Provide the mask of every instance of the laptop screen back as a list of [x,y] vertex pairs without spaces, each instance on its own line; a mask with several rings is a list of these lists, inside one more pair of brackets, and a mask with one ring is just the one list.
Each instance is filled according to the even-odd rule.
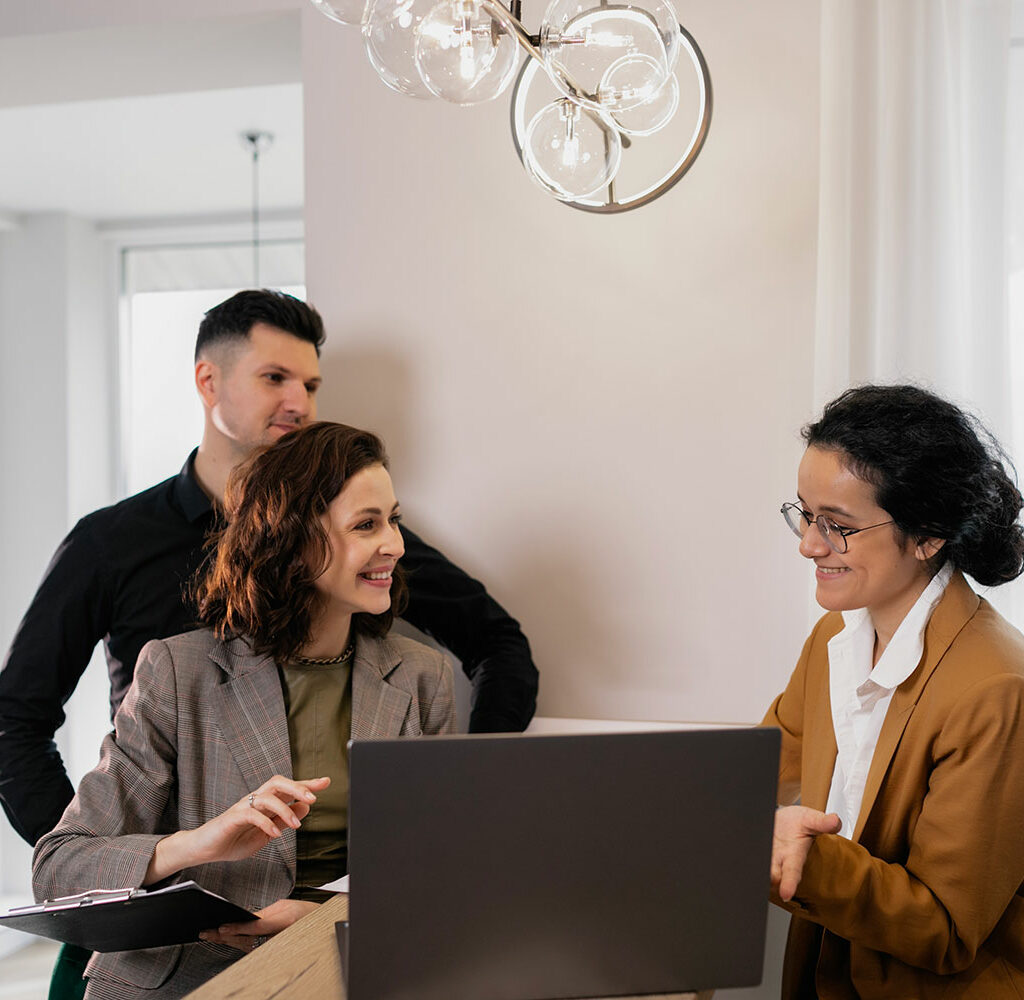
[[562,736],[478,736],[354,743],[351,750],[350,869],[352,879],[347,974],[349,1000],[539,1000],[676,992],[755,985],[761,978],[780,735],[775,730],[744,729]]

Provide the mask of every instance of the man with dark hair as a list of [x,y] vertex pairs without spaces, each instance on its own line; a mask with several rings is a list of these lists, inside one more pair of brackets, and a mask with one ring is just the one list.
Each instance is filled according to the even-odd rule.
[[241,291],[208,311],[199,325],[194,358],[196,363],[219,345],[233,343],[237,346],[246,341],[253,326],[257,324],[271,327],[313,344],[318,356],[325,337],[322,319],[318,312],[306,303],[286,293],[269,289]]
[[[111,686],[111,710],[115,711],[130,684],[138,654],[145,642],[189,630],[195,611],[182,595],[203,557],[203,540],[217,524],[216,499],[222,496],[229,472],[253,450],[314,419],[323,324],[315,309],[279,291],[242,291],[210,310],[200,325],[196,348],[195,381],[205,411],[204,436],[178,475],[132,497],[80,519],[58,549],[17,632],[0,675],[0,801],[15,830],[30,844],[54,827],[74,792],[53,738],[64,719],[63,709],[100,640],[105,643]],[[406,573],[411,598],[404,617],[456,653],[474,686],[470,731],[517,731],[529,724],[536,703],[537,677],[527,641],[518,626],[478,583],[404,527]]]

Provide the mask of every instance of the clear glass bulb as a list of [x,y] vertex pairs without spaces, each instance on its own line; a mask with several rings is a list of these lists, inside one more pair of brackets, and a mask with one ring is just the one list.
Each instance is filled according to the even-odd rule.
[[369,0],[311,0],[312,4],[321,12],[331,19],[343,24],[358,25],[364,24],[368,15]]
[[598,121],[573,101],[561,98],[539,111],[527,127],[524,150],[524,162],[531,177],[547,191],[562,200],[572,201],[587,197],[607,186],[617,173],[621,160],[621,140],[615,129]]
[[[680,47],[678,18],[669,0],[646,0],[598,7],[593,0],[551,0],[540,28],[540,46],[550,78],[562,93],[592,108],[607,111],[624,110],[631,105],[628,97],[614,104],[602,101],[599,92],[602,80],[613,64],[626,57],[645,55],[650,61],[643,63],[644,71],[650,74],[649,84],[652,93],[668,78],[678,58]],[[643,103],[641,98],[631,104]]]
[[650,58],[646,56],[626,56],[612,65],[602,80],[599,91],[603,102],[610,106],[618,106],[638,96],[643,98],[641,104],[630,104],[625,110],[610,111],[609,115],[620,131],[630,135],[643,136],[652,134],[668,124],[678,108],[679,100],[679,86],[675,73],[671,74],[660,86],[651,88],[651,80],[654,67],[645,64]]
[[512,81],[518,63],[518,45],[512,32],[476,0],[442,0],[423,19],[415,30],[415,60],[422,80],[432,93],[455,104],[466,105],[484,102],[499,96]]
[[436,4],[436,0],[371,0],[367,19],[363,27],[364,42],[369,61],[382,80],[397,92],[417,98],[428,98],[433,96],[418,72],[415,57],[415,31],[420,23]]

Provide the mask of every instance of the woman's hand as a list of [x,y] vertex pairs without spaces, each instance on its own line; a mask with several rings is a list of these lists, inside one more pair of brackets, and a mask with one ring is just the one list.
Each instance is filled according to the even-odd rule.
[[291,899],[282,899],[257,912],[258,919],[249,922],[223,925],[215,930],[205,931],[200,934],[200,940],[229,945],[245,952],[251,951],[268,938],[278,933],[317,908],[319,904],[311,902]]
[[296,781],[276,774],[248,796],[240,800],[224,812],[189,833],[190,848],[196,864],[239,860],[253,856],[271,840],[278,838],[286,827],[297,829],[316,800],[315,792],[323,790],[331,783],[329,777]]
[[807,857],[817,835],[838,833],[842,824],[837,813],[828,814],[803,806],[780,807],[775,814],[771,867],[771,885],[782,901],[789,902],[796,893]]
[[278,838],[285,828],[298,828],[316,800],[316,793],[330,785],[330,777],[323,777],[298,781],[275,775],[253,792],[195,830],[180,831],[158,841],[142,885],[154,884],[184,868],[219,861],[233,861],[251,857],[272,840]]

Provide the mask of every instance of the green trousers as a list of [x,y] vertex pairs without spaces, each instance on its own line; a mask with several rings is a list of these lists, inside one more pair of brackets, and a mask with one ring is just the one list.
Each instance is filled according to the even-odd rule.
[[86,986],[84,972],[92,953],[75,945],[64,944],[60,952],[51,979],[48,1000],[82,1000]]

